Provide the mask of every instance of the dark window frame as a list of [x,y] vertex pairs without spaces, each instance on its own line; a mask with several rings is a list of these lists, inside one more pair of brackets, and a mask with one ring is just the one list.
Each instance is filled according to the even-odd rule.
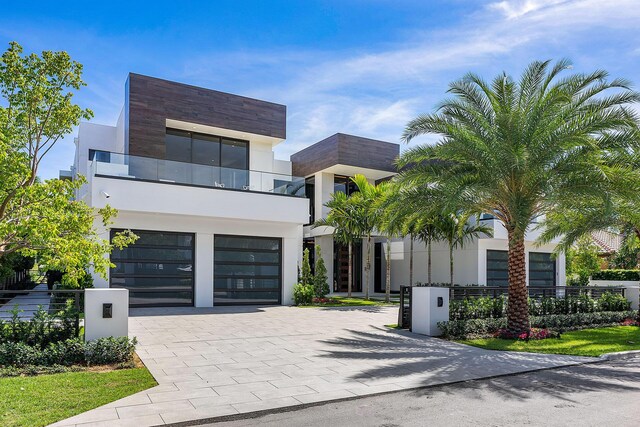
[[[165,131],[165,136],[171,132],[182,133],[180,134],[189,135],[191,147],[191,161],[186,163],[231,169],[250,171],[250,141],[241,139],[199,132],[193,132],[180,129],[167,127]],[[219,159],[219,165],[211,165],[195,162],[194,159],[193,143],[194,137],[199,135],[208,138],[217,138]],[[246,144],[246,169],[238,168],[231,168],[222,166],[223,162],[222,151],[223,140]],[[165,160],[173,161],[171,159],[167,159],[165,154]]]
[[[185,250],[190,249],[192,252],[192,259],[189,263],[193,266],[190,274],[185,275],[167,274],[160,277],[185,279],[190,276],[191,285],[189,290],[182,288],[177,288],[172,291],[170,287],[162,288],[153,288],[133,289],[116,284],[113,288],[125,289],[129,289],[130,298],[132,293],[168,293],[172,292],[191,293],[191,303],[166,303],[144,304],[134,304],[130,303],[130,307],[134,308],[139,307],[193,307],[195,303],[195,272],[196,268],[195,261],[196,257],[195,248],[195,241],[196,237],[195,233],[180,232],[157,230],[149,230],[135,229],[137,230],[130,230],[134,233],[164,234],[185,235],[192,236],[191,243],[189,246],[151,245],[149,246],[163,246],[167,249],[171,248]],[[190,261],[159,260],[161,261],[145,260],[122,260],[114,259],[112,254],[109,260],[114,264],[118,263],[123,264],[149,263],[152,264],[188,264]],[[159,275],[139,274],[114,273],[115,268],[111,268],[109,272],[109,287],[112,288],[112,279],[117,278],[158,278]],[[112,228],[110,231],[110,241],[115,233],[124,231],[124,229]],[[144,245],[140,247],[148,247]]]
[[[498,286],[503,287],[508,286],[508,269],[496,268],[490,268],[488,264],[492,261],[505,261],[500,259],[491,259],[490,255],[491,253],[498,254],[507,254],[507,258],[506,262],[508,263],[508,251],[487,249],[486,253],[485,276],[487,286]],[[495,283],[489,283],[493,281],[498,281],[499,279],[489,277],[489,272],[502,272],[507,271],[507,284]]]
[[[553,259],[552,254],[545,252],[529,252],[528,267],[528,282],[530,285],[532,280],[531,273],[534,272],[544,272],[546,273],[551,272],[553,277],[551,285],[534,285],[537,286],[557,286],[557,260]],[[541,261],[531,261],[531,254],[538,255],[544,255],[549,257],[549,260]],[[536,268],[532,268],[532,264],[549,264],[553,266],[552,270]],[[545,281],[547,280],[541,279],[532,279],[538,281]]]

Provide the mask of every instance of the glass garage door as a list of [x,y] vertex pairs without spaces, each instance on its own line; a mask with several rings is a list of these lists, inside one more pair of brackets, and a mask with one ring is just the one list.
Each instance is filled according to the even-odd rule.
[[274,238],[216,235],[214,241],[214,305],[280,304],[281,300],[282,282],[281,263],[282,240],[278,238]]
[[[194,265],[194,243],[195,239],[194,234],[152,231],[132,230],[139,238],[134,244],[121,250],[114,249],[111,256],[111,262],[116,266],[110,270],[110,287],[129,289],[130,306],[134,307],[155,306],[193,306]],[[112,235],[117,231],[113,230]]]
[[547,253],[529,252],[529,286],[556,286],[556,264],[551,253]]

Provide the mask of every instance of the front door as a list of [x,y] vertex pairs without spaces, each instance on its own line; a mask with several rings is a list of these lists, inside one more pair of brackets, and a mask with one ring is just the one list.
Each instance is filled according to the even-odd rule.
[[[349,261],[348,252],[348,245],[344,245],[336,243],[334,245],[334,292],[348,292],[348,265]],[[352,292],[362,292],[362,287],[361,277],[362,269],[362,246],[360,241],[353,244],[353,273]]]

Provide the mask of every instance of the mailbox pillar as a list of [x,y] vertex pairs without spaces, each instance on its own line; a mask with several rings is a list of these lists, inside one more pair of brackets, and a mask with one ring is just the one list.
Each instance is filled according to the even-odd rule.
[[86,289],[84,306],[85,320],[84,324],[85,328],[85,341],[93,340],[105,337],[117,337],[128,336],[129,293],[128,289],[99,288],[94,289]]
[[438,322],[449,320],[449,289],[441,287],[413,287],[411,298],[411,331],[419,334],[431,336],[437,336],[441,335],[441,331],[437,326]]

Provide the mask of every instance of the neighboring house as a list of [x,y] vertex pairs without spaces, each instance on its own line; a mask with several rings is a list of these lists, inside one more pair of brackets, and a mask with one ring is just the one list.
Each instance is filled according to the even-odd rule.
[[[119,230],[132,229],[140,238],[136,243],[111,255],[113,265],[107,281],[94,274],[94,286],[128,288],[131,306],[210,306],[257,304],[290,304],[304,247],[308,247],[313,258],[315,245],[320,245],[327,269],[331,292],[347,292],[348,249],[334,241],[331,227],[312,228],[313,221],[328,215],[325,204],[336,190],[351,194],[356,189],[350,178],[361,173],[373,184],[396,174],[395,161],[401,151],[398,144],[338,133],[291,155],[291,162],[274,159],[273,147],[286,139],[286,106],[131,73],[126,83],[124,108],[115,126],[81,123],[76,141],[76,153],[72,172],[60,171],[65,180],[82,174],[87,180],[75,197],[98,209],[108,204],[118,210],[118,216],[105,238]],[[496,230],[494,236],[478,239],[455,251],[455,283],[506,286],[506,231],[496,219],[486,215],[480,221]],[[564,255],[552,259],[553,244],[537,248],[533,243],[538,233],[533,227],[526,239],[528,281],[532,285],[565,285]],[[371,249],[372,266],[369,284],[364,284],[365,242],[354,245],[354,291],[384,292],[386,264],[383,236],[375,236]],[[409,239],[395,239],[391,248],[392,291],[409,282]],[[444,243],[433,244],[433,282],[449,282],[448,249]],[[414,282],[426,282],[426,249],[417,241],[414,248]]]
[[94,276],[95,287],[121,287],[130,289],[131,306],[186,306],[209,307],[214,305],[261,304],[290,304],[302,251],[303,225],[308,222],[309,206],[303,179],[292,176],[290,162],[274,159],[272,148],[286,139],[286,106],[135,74],[130,74],[126,83],[124,108],[115,127],[81,123],[76,141],[76,155],[73,173],[87,176],[88,181],[76,196],[97,209],[108,204],[120,211],[111,231],[131,228],[140,238],[135,244],[123,250],[115,250],[110,258],[116,267],[111,269],[108,281]]
[[599,230],[589,234],[589,239],[598,249],[599,256],[601,259],[601,268],[606,269],[608,266],[611,259],[620,249],[624,240],[624,236],[622,234],[604,230]]

